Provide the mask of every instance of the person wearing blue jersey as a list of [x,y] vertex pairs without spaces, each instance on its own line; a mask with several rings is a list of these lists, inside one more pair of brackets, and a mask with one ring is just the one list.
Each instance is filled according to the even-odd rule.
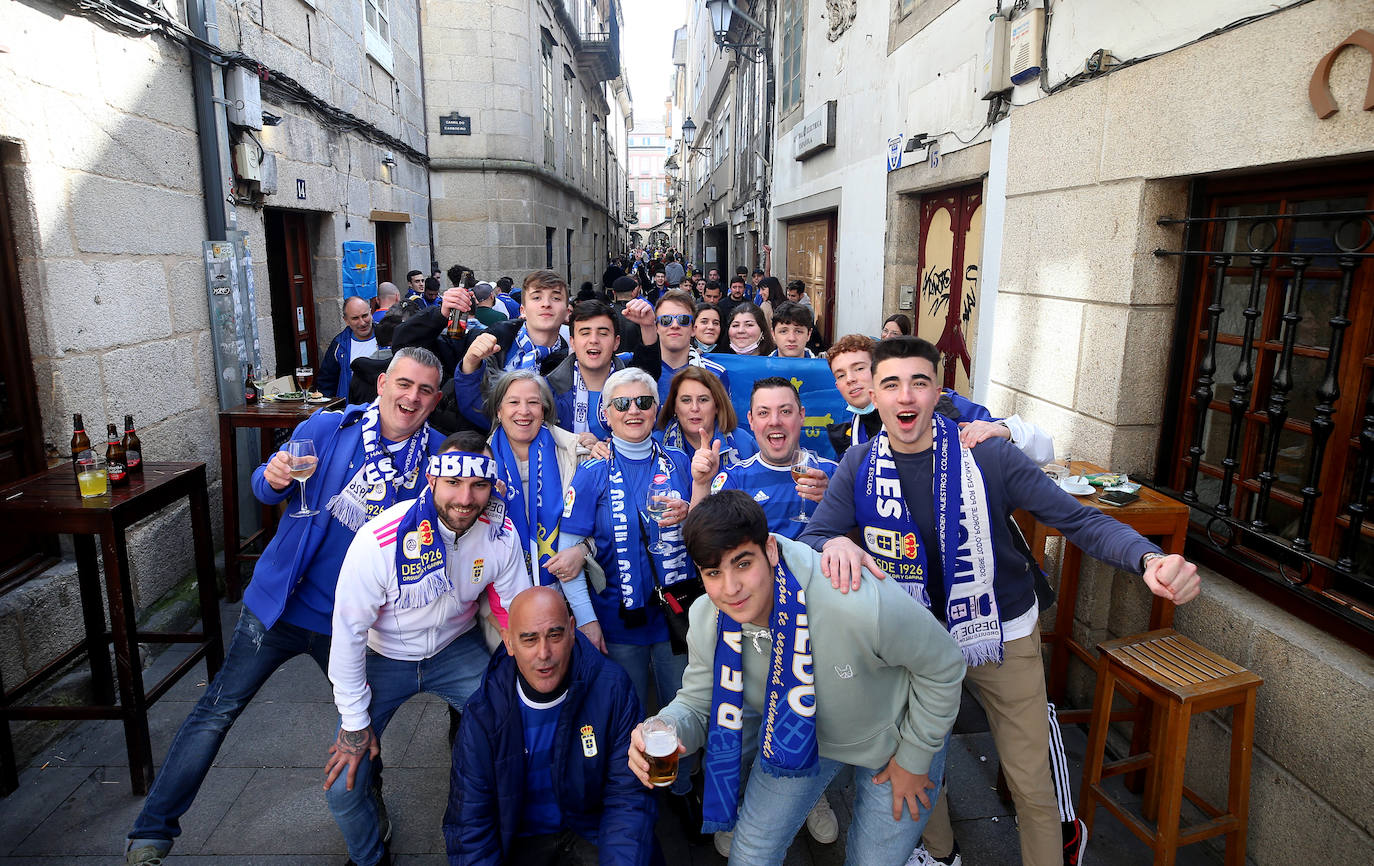
[[[369,405],[351,405],[340,411],[318,411],[295,428],[291,438],[313,440],[318,460],[314,474],[304,488],[305,505],[317,512],[309,518],[284,518],[257,563],[223,666],[181,726],[127,840],[126,864],[160,864],[180,832],[179,820],[189,809],[229,729],[270,676],[288,660],[305,653],[327,674],[336,587],[344,557],[358,528],[393,504],[415,499],[425,487],[424,470],[429,456],[438,452],[443,438],[425,423],[440,398],[440,361],[431,352],[415,347],[399,350],[378,382],[379,397]],[[252,490],[260,502],[273,507],[299,494],[286,453],[279,451],[252,473]]]
[[728,394],[730,385],[729,378],[723,366],[704,356],[700,350],[692,345],[696,308],[695,301],[690,294],[681,290],[670,290],[661,295],[655,304],[661,360],[661,371],[658,376],[658,395],[660,403],[667,404],[668,392],[674,376],[686,367],[699,367],[708,371],[718,378]]
[[[718,472],[711,483],[710,494],[729,489],[742,490],[759,503],[768,519],[769,531],[795,540],[806,526],[798,517],[822,499],[837,465],[834,461],[799,447],[804,413],[797,389],[788,379],[774,376],[757,380],[753,387],[748,421],[757,438],[759,453]],[[808,469],[804,476],[794,481],[791,470],[802,450],[808,455]],[[698,452],[703,460],[709,460],[706,452]]]
[[655,438],[665,445],[692,454],[703,448],[709,448],[713,440],[719,440],[720,465],[726,468],[755,454],[757,446],[753,437],[738,423],[734,408],[724,387],[713,375],[701,368],[687,367],[674,376],[658,419]]
[[[616,354],[622,340],[617,333],[618,322],[615,311],[602,300],[579,301],[572,309],[570,324],[572,354],[546,377],[555,396],[559,426],[578,435],[584,447],[589,448],[609,438],[610,432],[601,409],[603,386],[609,375],[627,366]],[[636,366],[654,376],[659,366],[658,337],[652,306],[645,300],[636,298],[626,304],[623,316],[639,333],[628,366]]]

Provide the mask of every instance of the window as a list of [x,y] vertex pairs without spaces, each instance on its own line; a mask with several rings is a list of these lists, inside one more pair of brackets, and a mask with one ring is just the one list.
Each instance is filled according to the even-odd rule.
[[554,112],[554,102],[552,82],[553,77],[552,43],[546,38],[542,42],[541,63],[541,83],[544,124],[545,153],[544,160],[545,164],[551,167],[554,162],[554,131],[555,127]]
[[919,0],[898,0],[898,13],[900,18],[905,18],[915,7],[918,4]]
[[647,180],[641,180],[638,185],[639,189],[639,200],[645,204],[652,202],[652,182]]
[[802,97],[801,66],[804,25],[805,0],[782,0],[781,79],[779,83],[779,114],[783,114],[800,104]]
[[1181,294],[1173,380],[1160,452],[1159,479],[1193,505],[1194,542],[1202,561],[1290,609],[1301,609],[1309,619],[1347,634],[1374,635],[1374,526],[1364,517],[1372,455],[1361,437],[1374,435],[1368,402],[1374,382],[1374,266],[1369,263],[1369,218],[1374,215],[1374,182],[1369,163],[1349,170],[1211,181],[1202,186],[1193,219]]
[[574,155],[576,150],[574,139],[575,133],[575,121],[573,91],[573,79],[565,74],[564,87],[565,151],[564,167],[568,174],[572,175]]
[[367,53],[389,72],[393,65],[393,56],[390,39],[389,0],[364,0],[364,46]]
[[581,151],[581,157],[582,171],[584,175],[588,172],[588,156],[592,146],[592,140],[588,133],[588,111],[586,103],[582,101],[580,115],[580,131],[582,144]]
[[725,160],[729,151],[730,131],[730,118],[727,113],[721,120],[715,132],[714,143],[712,147],[712,169],[719,167]]

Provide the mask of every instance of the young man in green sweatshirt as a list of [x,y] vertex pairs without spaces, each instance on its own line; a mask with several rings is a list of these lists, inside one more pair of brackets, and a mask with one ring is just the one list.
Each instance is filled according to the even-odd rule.
[[[690,608],[689,659],[681,690],[661,714],[673,720],[686,753],[706,746],[704,832],[734,829],[731,864],[781,864],[790,841],[838,769],[853,766],[856,794],[845,859],[848,864],[904,864],[921,833],[943,775],[948,736],[959,707],[964,660],[953,640],[928,611],[891,581],[869,580],[847,596],[833,590],[821,571],[819,553],[768,531],[764,510],[742,491],[722,491],[697,504],[683,525],[688,553],[699,568],[707,593]],[[628,755],[631,770],[648,786],[648,761],[637,729]],[[740,779],[746,740],[759,746],[741,799]]]

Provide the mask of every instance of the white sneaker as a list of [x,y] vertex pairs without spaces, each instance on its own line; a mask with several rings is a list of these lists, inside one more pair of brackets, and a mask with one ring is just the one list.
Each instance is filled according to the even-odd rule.
[[962,866],[962,858],[957,843],[949,856],[943,859],[934,857],[925,848],[923,842],[916,846],[905,866]]
[[806,821],[806,826],[810,834],[815,841],[825,844],[834,843],[838,838],[838,821],[824,793],[808,815]]
[[733,837],[733,831],[716,831],[713,835],[713,841],[715,849],[720,855],[728,860],[730,854]]

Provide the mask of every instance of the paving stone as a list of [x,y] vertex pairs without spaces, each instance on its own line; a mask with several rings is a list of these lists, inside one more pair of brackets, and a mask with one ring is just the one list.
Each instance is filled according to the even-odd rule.
[[384,794],[388,811],[393,823],[392,850],[397,853],[412,854],[444,854],[445,846],[442,831],[442,819],[449,797],[449,778],[446,772],[438,772],[436,768],[399,768],[388,766],[385,770]]
[[264,851],[282,855],[333,854],[335,864],[347,853],[342,837],[328,809],[322,787],[323,776],[320,767],[265,768],[254,772],[242,794],[219,822],[198,853],[217,855],[261,855]]
[[6,797],[0,810],[0,854],[7,854],[24,842],[27,836],[46,819],[91,776],[92,769],[84,767],[68,767],[58,763],[41,769],[36,766],[21,773],[17,790]]
[[280,702],[257,699],[248,705],[228,733],[217,757],[216,766],[231,766],[255,768],[280,767],[312,768],[320,774],[327,758],[327,748],[334,740],[338,723],[338,713],[332,703],[310,702]]
[[[37,767],[47,762],[62,763],[67,766],[122,768],[128,767],[128,754],[122,720],[98,720],[80,724],[55,743],[37,753],[29,765]],[[160,765],[179,726],[195,705],[191,702],[164,700],[155,703],[149,714],[150,738],[155,767]]]

